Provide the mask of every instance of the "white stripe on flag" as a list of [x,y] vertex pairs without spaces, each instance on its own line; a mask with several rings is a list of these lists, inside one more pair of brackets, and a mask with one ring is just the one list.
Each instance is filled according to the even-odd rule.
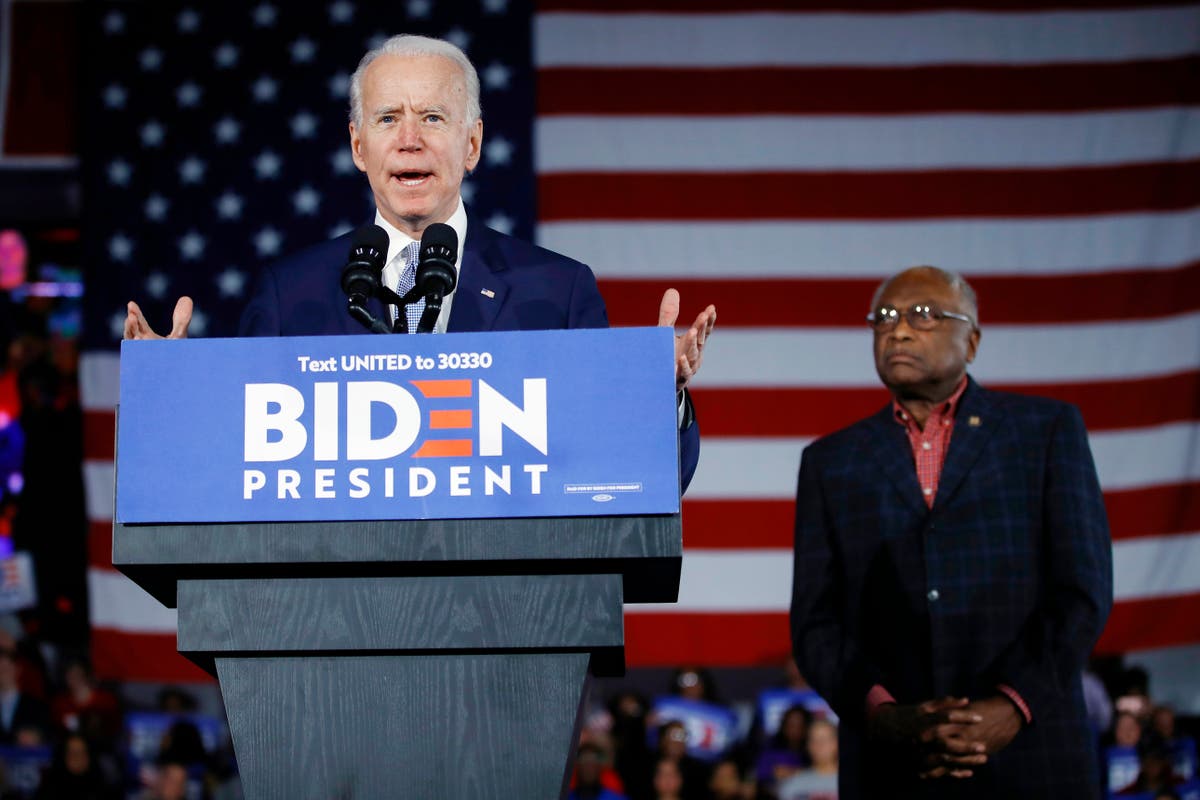
[[1200,7],[1016,13],[992,13],[947,11],[891,14],[785,13],[732,14],[598,14],[567,12],[537,14],[534,24],[534,62],[539,68],[573,66],[595,67],[848,66],[907,66],[956,64],[1035,65],[1170,58],[1194,53],[1200,21]]
[[114,516],[115,467],[113,461],[84,460],[83,473],[88,521],[101,522],[112,521]]
[[1088,113],[1042,114],[954,114],[903,116],[590,117],[584,116],[543,117],[535,124],[537,172],[542,173],[577,172],[691,172],[879,170],[915,170],[1014,167],[1018,168],[1092,166],[1191,159],[1200,156],[1200,109],[1182,107]]
[[117,352],[91,350],[81,353],[79,367],[79,382],[82,408],[87,411],[113,410],[119,402],[119,385],[120,379],[119,356]]
[[1117,600],[1129,600],[1200,591],[1200,532],[1162,537],[1151,537],[1119,541],[1114,544],[1114,594]]
[[[985,318],[978,358],[970,373],[986,384],[1059,384],[1168,375],[1195,369],[1200,362],[1200,312],[1155,319],[1054,325],[987,325]],[[864,319],[861,328],[787,328],[771,329],[741,328],[718,330],[706,346],[704,364],[695,381],[696,387],[879,387],[874,368],[871,333],[865,322],[867,300],[864,296],[861,312]]]
[[1089,438],[1101,484],[1106,491],[1142,488],[1155,485],[1200,480],[1200,424],[1182,422],[1146,428],[1092,433]]
[[[793,573],[793,558],[791,549],[762,549],[758,550],[686,550],[683,556],[679,602],[675,604],[631,604],[626,607],[627,613],[784,612],[789,611]],[[1113,546],[1114,576],[1114,594],[1117,601],[1195,593],[1200,591],[1200,534],[1189,533],[1172,536],[1116,541]]]
[[90,597],[91,623],[94,628],[103,628],[140,633],[152,633],[175,634],[177,625],[177,611],[165,607],[149,594],[123,575],[115,571],[92,568],[87,572]]
[[[794,500],[801,451],[813,440],[805,438],[772,438],[709,437],[704,440],[698,469],[686,495],[689,500],[727,499]],[[1101,484],[1105,491],[1127,490],[1165,484],[1200,480],[1200,424],[1186,422],[1128,430],[1091,433],[1089,439]]]
[[1020,220],[982,219],[857,222],[679,222],[673,221],[539,222],[538,244],[588,263],[600,278],[720,277],[885,277],[913,264],[947,265],[968,276],[1077,274],[1179,266],[1200,259],[1200,208],[1180,212],[1103,215]]
[[[653,612],[786,612],[790,601],[793,561],[790,549],[759,549],[751,550],[684,550],[679,600],[678,604],[631,604],[626,609],[628,613]],[[1166,537],[1124,540],[1114,543],[1114,595],[1119,600],[1200,592],[1200,534],[1190,533]],[[92,622],[97,627],[137,632],[175,634],[176,614],[117,572],[91,568],[88,575],[92,607]]]

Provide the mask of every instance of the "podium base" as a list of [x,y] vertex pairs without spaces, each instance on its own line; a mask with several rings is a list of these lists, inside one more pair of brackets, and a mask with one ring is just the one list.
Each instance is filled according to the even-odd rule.
[[247,800],[331,800],[393,798],[450,800],[454,798],[548,800],[565,796],[588,678],[588,653],[533,654],[217,657],[215,661]]

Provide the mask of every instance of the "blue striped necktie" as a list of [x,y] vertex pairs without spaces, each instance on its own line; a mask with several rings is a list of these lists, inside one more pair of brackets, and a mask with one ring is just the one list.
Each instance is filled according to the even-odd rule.
[[[403,250],[401,254],[405,261],[405,265],[399,277],[397,293],[402,297],[415,286],[415,278],[419,257],[419,242],[412,242]],[[415,333],[422,313],[425,306],[425,300],[422,298],[405,308],[409,333]]]

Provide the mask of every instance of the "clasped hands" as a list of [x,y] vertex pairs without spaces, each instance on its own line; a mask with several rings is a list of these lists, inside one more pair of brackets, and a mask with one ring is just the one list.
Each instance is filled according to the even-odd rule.
[[[675,364],[676,390],[681,392],[700,368],[705,344],[714,327],[716,319],[716,308],[710,305],[699,314],[689,329],[675,339]],[[173,314],[171,332],[164,338],[152,330],[137,304],[131,300],[128,304],[124,330],[124,339],[171,339],[186,338],[193,311],[193,301],[187,296],[179,298]],[[679,315],[680,299],[678,291],[672,288],[665,292],[660,304],[658,326],[673,327]]]
[[947,697],[913,705],[884,704],[878,707],[868,719],[868,733],[875,742],[907,749],[914,756],[917,773],[923,779],[972,777],[974,769],[986,763],[989,757],[1007,746],[1021,729],[1022,719],[1017,709],[1007,698],[998,695],[974,701],[963,698]]

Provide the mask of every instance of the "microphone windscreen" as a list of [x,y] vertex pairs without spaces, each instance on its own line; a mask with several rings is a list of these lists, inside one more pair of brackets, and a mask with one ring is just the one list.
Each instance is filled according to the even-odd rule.
[[422,261],[432,258],[444,260],[452,264],[457,260],[458,238],[456,231],[449,225],[444,223],[435,223],[428,226],[422,234],[420,249],[420,257]]
[[359,261],[365,261],[382,270],[387,255],[389,244],[389,238],[387,232],[381,227],[374,224],[361,226],[354,234],[348,260],[352,262]]

